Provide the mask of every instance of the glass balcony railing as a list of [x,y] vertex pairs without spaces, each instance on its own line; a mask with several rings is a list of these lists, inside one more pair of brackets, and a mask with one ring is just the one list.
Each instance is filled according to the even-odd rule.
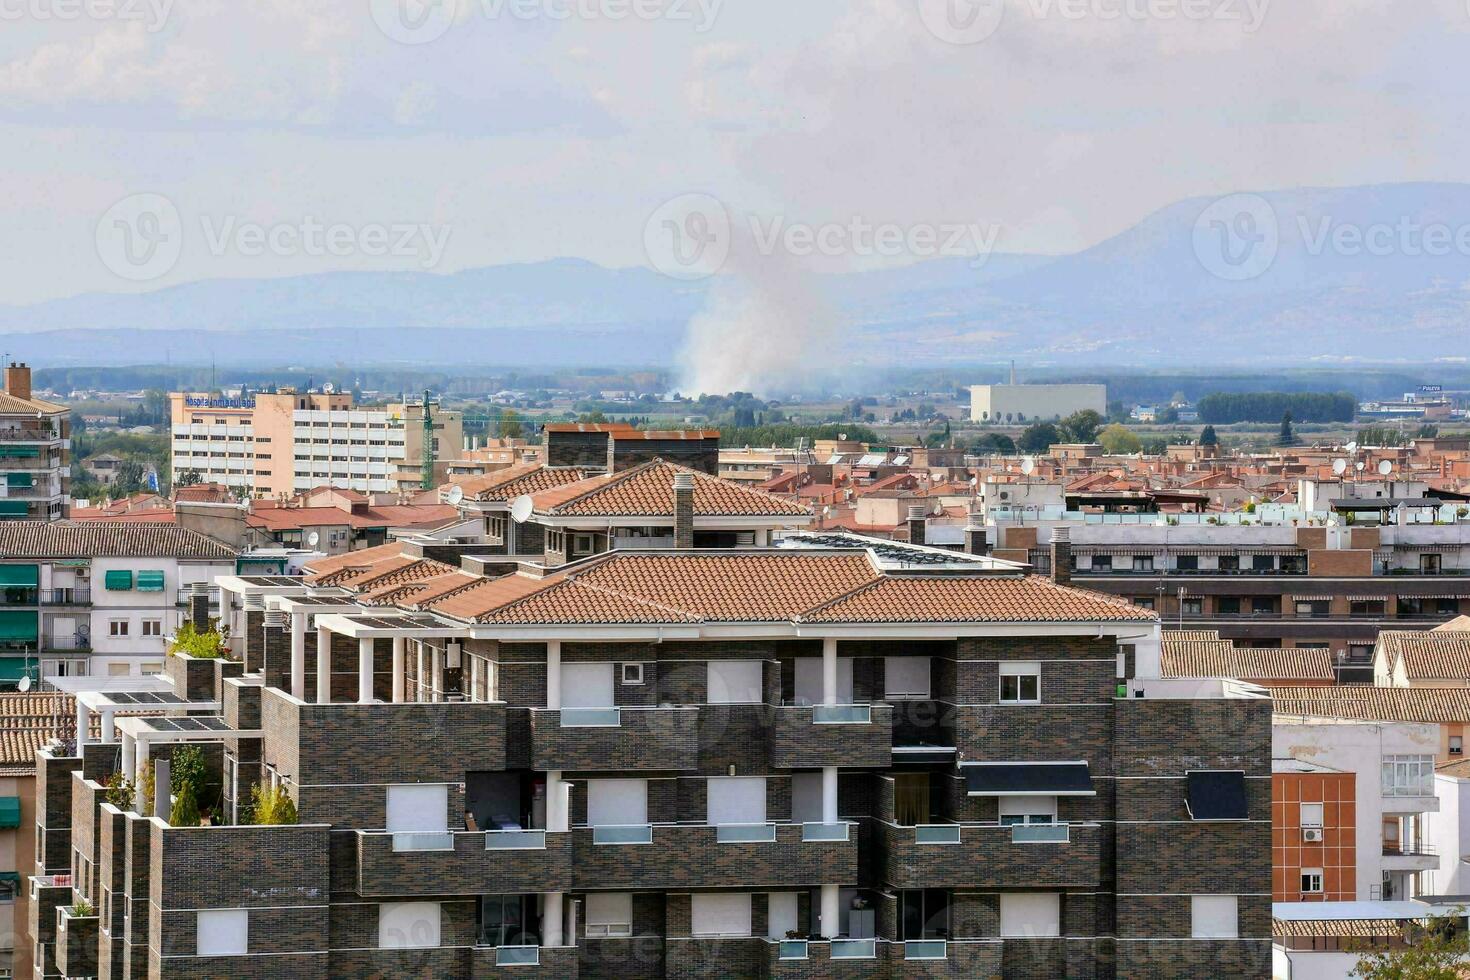
[[397,852],[454,851],[454,834],[449,832],[394,832],[393,837],[393,850]]
[[853,705],[814,705],[813,710],[813,724],[871,724],[871,706],[863,703]]
[[496,949],[496,966],[522,966],[539,965],[539,946],[503,946]]
[[502,831],[486,831],[486,850],[546,849],[546,830],[504,830]]
[[597,727],[621,727],[621,710],[615,708],[563,708],[560,713],[560,725],[564,728]]
[[943,940],[909,940],[904,943],[904,958],[910,960],[942,960],[947,958],[947,942]]
[[763,824],[725,824],[717,826],[717,843],[768,843],[776,841],[776,828],[774,824],[765,823]]
[[830,944],[830,955],[832,960],[843,959],[861,959],[876,958],[876,939],[833,939]]
[[1012,835],[1012,843],[1067,843],[1070,839],[1069,826],[1065,824],[1016,824],[1011,827]]
[[782,940],[779,945],[779,960],[804,960],[808,958],[808,944],[806,940]]
[[625,845],[652,844],[652,825],[645,825],[601,826],[593,828],[593,844]]
[[844,842],[849,840],[850,828],[846,822],[830,824],[817,822],[802,824],[802,841],[807,842]]
[[958,844],[961,840],[961,830],[959,825],[923,825],[914,827],[916,844]]

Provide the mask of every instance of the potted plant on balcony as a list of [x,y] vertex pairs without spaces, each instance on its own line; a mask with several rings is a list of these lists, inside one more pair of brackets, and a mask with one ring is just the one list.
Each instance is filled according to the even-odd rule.
[[227,656],[228,631],[212,620],[211,628],[202,631],[197,629],[192,622],[185,621],[177,630],[169,647],[169,654],[174,655],[181,655],[198,660],[210,660],[221,659]]
[[282,786],[272,789],[258,784],[252,791],[251,823],[258,825],[294,825],[299,821],[294,801]]
[[121,810],[127,810],[132,806],[136,793],[136,786],[121,771],[112,773],[107,779],[104,789],[104,798],[106,802]]

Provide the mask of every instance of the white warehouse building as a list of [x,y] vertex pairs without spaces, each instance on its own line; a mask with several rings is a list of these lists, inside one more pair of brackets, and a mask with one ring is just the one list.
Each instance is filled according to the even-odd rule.
[[1062,418],[1079,411],[1090,409],[1106,416],[1107,390],[1105,385],[1089,384],[1005,384],[971,386],[971,420],[984,423],[1019,423]]

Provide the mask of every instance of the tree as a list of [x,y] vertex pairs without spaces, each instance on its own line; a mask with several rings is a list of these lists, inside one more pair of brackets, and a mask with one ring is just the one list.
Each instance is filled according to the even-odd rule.
[[1068,441],[1079,443],[1090,443],[1094,441],[1098,431],[1105,421],[1104,417],[1094,410],[1089,409],[1076,412],[1061,421],[1060,428]]
[[970,448],[972,452],[982,455],[990,454],[1013,455],[1017,450],[1015,441],[1003,433],[986,433],[974,441]]
[[189,469],[180,472],[176,478],[173,484],[175,488],[192,486],[197,485],[203,482],[201,474],[196,470]]
[[519,416],[514,410],[506,409],[501,414],[498,427],[500,438],[513,439],[523,437],[524,429]]
[[1295,445],[1297,441],[1292,428],[1292,414],[1288,411],[1282,416],[1278,440],[1278,445],[1284,447]]
[[138,491],[143,487],[146,476],[143,464],[138,459],[125,459],[118,464],[113,489],[122,494],[130,494]]
[[1056,425],[1046,422],[1037,422],[1029,426],[1023,431],[1016,444],[1022,452],[1031,453],[1039,453],[1046,452],[1053,444],[1063,441]]
[[1098,440],[1107,455],[1127,455],[1142,452],[1142,443],[1138,436],[1121,424],[1115,423],[1104,428],[1098,436]]
[[179,787],[174,800],[169,820],[170,825],[176,827],[199,827],[201,818],[195,795],[195,790],[191,782],[183,782]]
[[1206,425],[1201,432],[1198,443],[1202,446],[1217,446],[1219,442],[1214,425]]
[[1404,927],[1405,946],[1389,949],[1357,949],[1358,961],[1350,975],[1358,980],[1464,980],[1470,973],[1466,960],[1470,955],[1470,936],[1459,928],[1454,917],[1448,915],[1429,920],[1427,924],[1409,924]]

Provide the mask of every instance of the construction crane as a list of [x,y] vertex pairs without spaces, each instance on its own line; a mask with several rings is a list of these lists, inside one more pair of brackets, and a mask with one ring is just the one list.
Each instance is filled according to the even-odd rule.
[[435,430],[443,427],[434,423],[433,406],[439,403],[431,397],[431,393],[426,389],[423,394],[422,409],[422,444],[421,488],[425,490],[433,489],[435,485],[435,465],[437,458],[437,452],[435,444]]

